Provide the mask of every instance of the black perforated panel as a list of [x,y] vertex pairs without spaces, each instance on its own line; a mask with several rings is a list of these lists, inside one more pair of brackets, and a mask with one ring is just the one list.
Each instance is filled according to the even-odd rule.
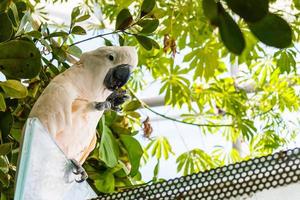
[[179,200],[183,199],[188,200],[192,199],[199,200],[215,200],[226,199],[233,197],[242,196],[246,194],[250,195],[255,192],[270,188],[285,185],[300,181],[300,148],[295,149],[281,152],[275,154],[238,163],[218,168],[208,171],[183,177],[173,179],[168,181],[140,187],[122,192],[109,195],[104,195],[97,198],[94,200],[145,200],[149,199],[154,200]]

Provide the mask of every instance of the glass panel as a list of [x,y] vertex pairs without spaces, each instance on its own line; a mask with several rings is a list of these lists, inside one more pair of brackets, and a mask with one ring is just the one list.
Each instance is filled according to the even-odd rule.
[[23,139],[21,155],[18,168],[17,177],[17,181],[14,200],[41,200],[64,199],[81,200],[96,197],[95,193],[91,188],[86,181],[78,184],[74,179],[78,177],[72,173],[73,168],[73,164],[69,161],[50,135],[47,132],[38,119],[34,118],[27,119],[27,123],[23,133]]

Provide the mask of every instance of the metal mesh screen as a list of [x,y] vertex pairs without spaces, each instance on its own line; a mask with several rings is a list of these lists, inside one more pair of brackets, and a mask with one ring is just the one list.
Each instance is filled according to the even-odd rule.
[[115,199],[122,200],[155,200],[159,199],[168,200],[179,200],[183,199],[187,200],[192,199],[214,200],[227,199],[240,196],[249,195],[262,190],[290,184],[300,181],[300,147],[292,150],[276,153],[272,155],[262,157],[218,168],[201,173],[189,175],[184,177],[177,178],[164,182],[157,183],[128,190],[123,192],[100,196],[93,200],[111,200]]

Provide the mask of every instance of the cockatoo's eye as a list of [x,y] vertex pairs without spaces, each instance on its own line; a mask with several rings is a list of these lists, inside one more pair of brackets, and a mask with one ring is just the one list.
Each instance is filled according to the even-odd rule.
[[108,58],[110,61],[114,61],[114,56],[112,54],[108,54]]

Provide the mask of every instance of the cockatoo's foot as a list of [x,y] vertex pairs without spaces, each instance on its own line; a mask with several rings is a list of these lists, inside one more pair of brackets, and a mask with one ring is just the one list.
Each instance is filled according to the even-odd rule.
[[100,111],[102,111],[106,110],[111,109],[111,103],[109,101],[106,101],[102,102],[98,102],[95,104],[95,108]]
[[109,96],[108,97],[106,100],[108,103],[109,101],[111,105],[111,109],[116,111],[120,111],[121,110],[120,105],[124,103],[124,102],[130,98],[130,96],[128,95],[126,90],[118,89],[120,90],[115,91]]
[[84,181],[88,178],[88,176],[85,170],[78,161],[74,159],[70,159],[70,160],[72,163],[74,167],[73,173],[77,175],[81,175],[81,176],[79,180],[77,179],[74,180],[79,183],[80,183]]

